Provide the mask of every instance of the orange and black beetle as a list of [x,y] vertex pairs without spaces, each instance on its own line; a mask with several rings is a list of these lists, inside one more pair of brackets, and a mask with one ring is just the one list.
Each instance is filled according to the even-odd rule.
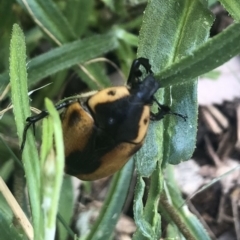
[[[65,150],[65,172],[78,178],[84,180],[96,180],[111,175],[123,167],[130,157],[140,149],[144,141],[145,136],[147,132],[150,120],[160,120],[167,114],[171,112],[169,108],[158,103],[154,96],[155,92],[160,88],[160,83],[154,79],[148,59],[143,58],[139,58],[133,61],[128,80],[128,86],[111,87],[99,91],[84,99],[67,100],[55,107],[58,109],[66,108],[61,115]],[[27,123],[24,130],[22,149],[25,141],[28,128],[36,122],[48,115],[48,111],[42,111],[40,114],[26,119]],[[158,111],[155,115],[149,110],[154,101],[158,104]],[[141,82],[138,78],[143,74],[140,70],[140,65],[145,68],[147,75]],[[184,118],[181,114],[172,113],[180,116]]]

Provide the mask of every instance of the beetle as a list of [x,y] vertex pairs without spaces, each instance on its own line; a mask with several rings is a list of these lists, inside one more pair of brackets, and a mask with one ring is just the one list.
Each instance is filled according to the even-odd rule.
[[[173,114],[181,117],[186,121],[186,117],[180,114],[171,112],[170,107],[160,104],[154,96],[156,92],[161,86],[159,82],[155,79],[148,59],[144,58],[138,58],[133,61],[127,82],[128,86],[109,87],[94,93],[85,98],[79,98],[72,100],[67,100],[56,106],[56,110],[64,109],[60,116],[61,116],[65,153],[65,172],[78,178],[84,180],[96,180],[111,175],[123,167],[133,154],[137,152],[143,144],[148,128],[150,120],[155,121],[159,121],[167,114]],[[22,151],[26,138],[27,131],[32,124],[34,128],[35,123],[48,115],[48,111],[43,111],[39,114],[26,119],[27,123],[24,129],[23,136],[23,142],[21,147]],[[155,102],[158,106],[158,113],[151,112],[150,107]],[[144,67],[146,72],[146,77],[141,81],[142,72],[140,66]]]

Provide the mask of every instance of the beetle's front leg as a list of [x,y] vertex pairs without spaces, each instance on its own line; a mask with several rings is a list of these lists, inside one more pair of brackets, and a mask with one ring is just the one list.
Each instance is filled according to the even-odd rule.
[[151,112],[150,115],[150,119],[153,121],[158,121],[164,118],[165,115],[170,114],[171,114],[171,111],[169,107],[164,105],[161,105],[161,107],[158,107],[158,112],[156,113]]
[[[27,132],[30,127],[33,126],[33,131],[35,135],[35,123],[44,118],[48,116],[49,115],[48,111],[44,110],[40,113],[34,116],[30,117],[27,118],[26,121],[27,122],[24,128],[23,134],[21,147],[21,151],[23,151],[24,145],[25,145]],[[56,109],[59,110],[68,106],[73,103],[73,100],[67,100],[55,106]]]
[[153,121],[158,121],[164,118],[164,116],[168,114],[175,115],[182,118],[185,122],[187,118],[188,117],[181,114],[174,112],[171,111],[170,107],[160,104],[154,97],[154,101],[157,103],[158,107],[158,112],[156,113],[152,113],[151,111],[150,115],[150,119]]

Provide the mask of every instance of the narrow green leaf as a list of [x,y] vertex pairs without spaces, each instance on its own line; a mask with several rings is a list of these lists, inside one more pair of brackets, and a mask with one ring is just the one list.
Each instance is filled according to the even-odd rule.
[[8,181],[8,180],[12,175],[15,165],[14,166],[14,162],[13,160],[9,160],[7,161],[3,164],[1,166],[0,172],[0,176],[5,182]]
[[29,75],[29,82],[30,86],[33,84],[37,83],[37,81],[57,72],[61,70],[66,69],[75,65],[76,64],[82,64],[87,61],[94,58],[102,55],[116,48],[117,47],[117,43],[115,35],[113,33],[109,33],[104,35],[98,35],[91,37],[85,39],[80,41],[80,40],[64,45],[51,51],[41,55],[31,60],[28,65],[29,71],[28,69]]
[[148,197],[145,205],[144,212],[144,219],[148,222],[150,223],[154,233],[154,239],[160,239],[162,231],[161,230],[161,218],[158,209],[160,194],[164,180],[163,175],[161,169],[156,169],[151,176],[150,181],[150,185],[148,193]]
[[66,7],[64,11],[65,15],[68,20],[69,23],[74,31],[78,38],[79,37],[85,32],[88,26],[89,22],[89,18],[91,17],[94,6],[94,0],[68,0],[67,3]]
[[133,34],[128,32],[125,30],[121,28],[117,28],[116,31],[117,37],[121,40],[132,46],[137,47],[138,43],[138,38],[137,36]]
[[98,218],[93,227],[89,236],[87,236],[86,240],[101,240],[110,239],[111,236],[114,230],[119,217],[128,192],[129,185],[131,180],[132,174],[134,167],[134,163],[131,159],[124,167],[120,172],[116,173],[111,184],[108,194],[103,205],[100,213]]
[[[49,116],[44,122],[49,124],[44,124],[44,131],[48,131],[54,135],[54,147],[53,145],[53,141],[49,141],[50,137],[46,139],[48,144],[42,144],[46,149],[41,151],[44,153],[48,152],[44,160],[42,172],[43,200],[42,207],[45,213],[45,217],[44,221],[45,225],[45,239],[54,240],[55,233],[56,229],[56,219],[61,189],[63,177],[64,167],[64,158],[65,160],[64,151],[64,146],[63,141],[62,128],[60,119],[59,114],[50,100],[46,99],[45,102],[46,108],[49,113]],[[44,136],[48,136],[48,134],[44,134]],[[45,139],[42,140],[45,141]]]
[[[26,117],[24,116],[29,116],[30,114],[29,110],[22,107],[21,105],[27,106],[28,102],[27,84],[26,60],[26,52],[25,39],[23,33],[18,25],[14,25],[13,30],[10,48],[10,76],[12,92],[13,109],[17,126],[17,132],[20,139],[22,138],[22,134],[24,126],[22,123],[25,122]],[[21,114],[23,110],[23,114]]]
[[154,231],[153,231],[151,226],[150,223],[145,220],[144,215],[143,208],[143,204],[142,199],[144,194],[145,184],[143,180],[140,176],[138,176],[137,183],[135,189],[135,196],[133,209],[134,211],[134,216],[135,222],[138,228],[137,231],[134,235],[133,239],[138,240],[142,239],[141,236],[142,235],[146,237],[148,239],[155,239],[154,236]]
[[10,66],[8,65],[9,59],[9,51],[8,53],[9,47],[9,40],[11,36],[12,25],[16,22],[18,21],[17,17],[12,11],[14,3],[14,1],[13,0],[9,0],[7,1],[1,1],[0,6],[0,14],[1,18],[0,25],[0,37],[1,35],[0,42],[0,47],[1,45],[0,52],[0,60],[1,58],[0,65],[0,71],[1,71],[7,67],[5,66]]
[[[88,76],[85,72],[81,71],[77,71],[82,80],[87,83],[91,88],[92,89],[101,89],[107,87],[109,87],[111,84],[110,80],[103,62],[93,62],[95,63],[91,63],[85,66],[84,66],[88,73]],[[92,83],[95,82],[95,84],[89,84]],[[90,73],[91,79],[89,76]]]
[[[105,34],[101,35],[97,35],[70,43],[61,46],[39,56],[34,58],[29,61],[28,66],[29,86],[36,84],[40,80],[59,71],[72,67],[77,64],[82,64],[87,61],[92,59],[103,55],[117,48],[118,45],[117,38],[114,32],[112,32]],[[0,83],[1,83],[6,85],[8,80],[6,72],[5,73],[0,74]],[[86,82],[91,88],[95,88],[99,85],[98,82]]]
[[2,72],[0,75],[0,80],[1,88],[4,89],[7,85],[9,81],[9,72]]
[[[13,108],[17,131],[20,141],[22,141],[23,130],[25,123],[25,119],[30,115],[30,111],[28,99],[27,83],[26,60],[26,51],[23,33],[19,26],[15,24],[13,27],[13,31],[12,36],[10,47],[10,73],[11,89]],[[32,213],[33,225],[34,231],[34,235],[41,239],[42,235],[42,220],[40,200],[40,178],[39,161],[33,135],[31,131],[28,131],[26,142],[23,153],[22,158],[24,168],[26,176],[29,195]]]
[[[185,205],[185,202],[183,198],[177,183],[176,182],[174,178],[174,171],[173,166],[169,165],[167,169],[167,177],[168,175],[167,183],[165,187],[167,188],[169,195],[171,199],[172,206],[175,210],[175,211],[181,219],[183,224],[182,227],[187,228],[191,233],[194,237],[195,239],[202,240],[210,240],[210,238],[206,230],[202,225],[195,215],[193,215]],[[181,229],[179,229],[180,231],[181,233]]]
[[223,6],[225,8],[235,21],[240,22],[240,1],[238,0],[220,0],[220,2]]
[[214,69],[238,54],[239,54],[240,50],[240,24],[236,23],[237,24],[233,24],[225,30],[216,36],[210,39],[205,43],[201,45],[194,51],[189,55],[172,64],[171,66],[166,68],[157,75],[157,78],[161,80],[163,86],[165,87],[176,84],[191,81],[191,79],[201,75]]
[[14,160],[18,167],[23,168],[22,164],[20,160],[18,158],[14,153],[10,147],[8,145],[2,138],[0,135],[0,140],[2,144],[9,153],[12,159]]
[[166,239],[172,239],[177,238],[179,240],[185,240],[185,238],[180,234],[178,229],[177,226],[172,223],[170,223],[169,225],[168,223],[166,230],[165,228],[166,234]]
[[[49,118],[47,117],[48,118],[44,118],[42,122],[42,140],[40,152],[40,168],[43,169],[45,164],[45,162],[49,154],[53,147],[53,129],[52,125],[54,125],[50,122],[49,124]],[[44,181],[44,178],[43,179]]]
[[[0,213],[2,213],[6,220],[10,223],[12,220],[14,215],[13,214],[12,210],[9,205],[2,193],[0,191]],[[1,223],[0,225],[1,227]]]
[[143,206],[142,199],[143,197],[145,184],[141,176],[139,176],[137,181],[136,192],[134,202],[134,217],[136,224],[138,228],[133,238],[135,240],[148,239],[152,239],[156,240],[160,239],[161,235],[161,219],[159,214],[158,209],[159,198],[161,190],[161,185],[163,181],[162,174],[155,170],[152,175],[150,179],[150,185],[148,193],[148,197],[144,209]]
[[33,19],[40,28],[54,41],[59,45],[76,39],[76,37],[72,29],[67,20],[64,16],[59,10],[52,0],[21,0],[24,5]]
[[[74,197],[73,186],[72,181],[70,176],[65,176],[63,180],[63,182],[61,190],[61,194],[59,204],[59,213],[64,220],[65,223],[69,226],[70,226],[70,222],[71,222],[74,211]],[[60,240],[66,240],[68,235],[68,233],[65,227],[58,221],[58,229],[59,235]]]

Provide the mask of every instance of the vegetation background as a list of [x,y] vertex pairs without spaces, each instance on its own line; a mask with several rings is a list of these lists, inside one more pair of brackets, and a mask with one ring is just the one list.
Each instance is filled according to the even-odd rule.
[[[0,225],[1,233],[0,239],[33,239],[31,226],[20,213],[22,208],[29,219],[34,230],[34,239],[62,239],[75,238],[70,226],[85,239],[113,239],[115,227],[127,197],[135,161],[137,170],[136,187],[132,209],[137,229],[131,238],[136,239],[156,239],[173,237],[179,239],[210,239],[209,235],[198,219],[184,206],[184,201],[174,179],[174,174],[169,164],[177,164],[190,159],[194,150],[196,141],[198,107],[197,102],[197,77],[219,66],[240,52],[240,3],[236,0],[225,0],[219,1],[234,20],[232,24],[214,37],[209,38],[214,18],[211,8],[216,1],[193,0],[167,1],[162,0],[140,1],[122,0],[118,1],[104,0],[100,1],[86,0],[51,1],[47,0],[11,0],[0,2],[1,21],[0,26],[1,41],[0,82],[1,101],[0,140],[0,176],[8,185],[21,207],[1,197]],[[43,99],[47,97],[55,102],[65,97],[94,89],[100,89],[112,85],[113,79],[121,78],[123,83],[127,77],[131,63],[137,57],[145,57],[149,59],[156,77],[161,83],[162,89],[156,96],[161,103],[171,106],[172,110],[189,116],[186,122],[168,115],[161,123],[151,124],[144,146],[124,168],[112,178],[107,195],[98,217],[92,227],[86,220],[78,226],[74,224],[82,215],[77,211],[71,177],[63,177],[64,157],[59,116],[50,101]],[[30,116],[29,99],[30,92],[31,105],[40,109],[47,108],[51,115],[43,124],[42,145],[39,157],[32,132],[28,135],[26,145],[22,155],[19,149],[26,117]],[[90,194],[91,183],[83,183],[82,188]],[[4,196],[7,192],[1,180],[1,191]],[[36,131],[37,144],[39,141],[39,127]],[[53,135],[56,148],[51,147]],[[168,174],[164,179],[163,170]],[[27,184],[28,195],[24,190]],[[83,228],[90,229],[87,233]],[[170,222],[166,227],[165,221]]]

